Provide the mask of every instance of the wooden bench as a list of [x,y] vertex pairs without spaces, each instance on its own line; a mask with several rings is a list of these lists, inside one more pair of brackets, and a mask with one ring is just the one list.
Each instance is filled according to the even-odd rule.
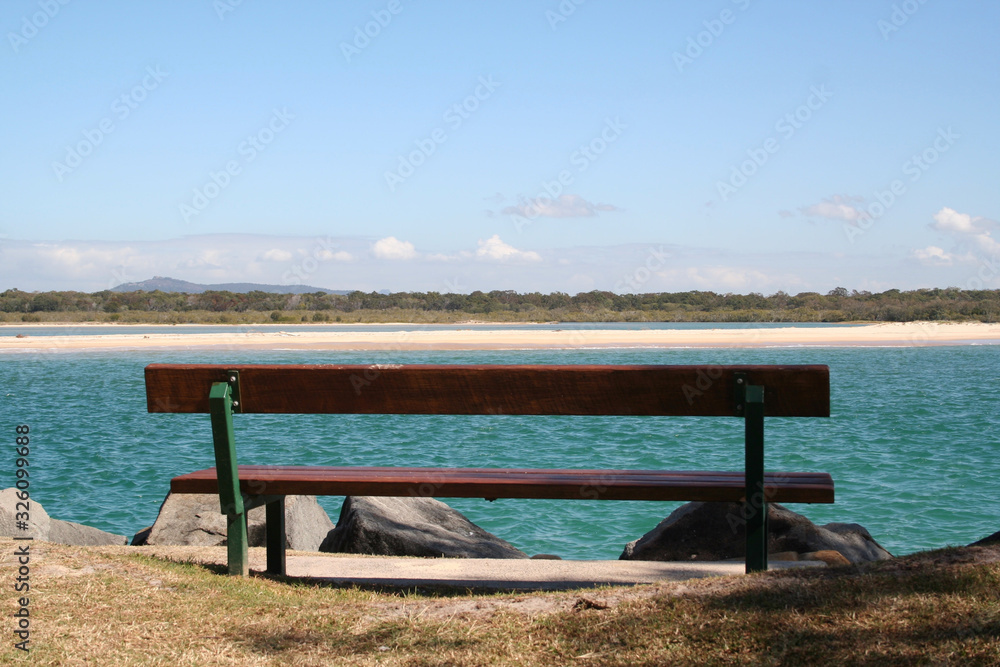
[[[153,364],[144,369],[149,413],[210,413],[217,466],[171,479],[171,493],[219,493],[221,510],[228,518],[228,566],[230,575],[248,575],[246,511],[266,504],[267,572],[285,574],[284,495],[348,495],[632,500],[677,501],[742,501],[746,533],[746,571],[767,569],[766,502],[833,503],[835,489],[829,473],[764,472],[764,417],[829,417],[829,370],[827,366],[509,365],[191,365]],[[734,472],[702,471],[372,467],[314,466],[237,466],[232,413],[284,413],[701,416],[739,417],[745,425],[745,470]]]

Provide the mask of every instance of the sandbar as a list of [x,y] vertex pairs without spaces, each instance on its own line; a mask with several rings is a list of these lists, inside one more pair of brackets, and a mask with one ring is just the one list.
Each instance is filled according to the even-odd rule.
[[415,323],[405,330],[361,331],[332,326],[329,331],[296,331],[293,324],[273,331],[221,332],[174,333],[129,333],[124,325],[122,333],[57,335],[17,335],[17,326],[0,327],[0,352],[15,352],[117,349],[320,350],[492,350],[602,348],[754,348],[777,347],[896,347],[949,345],[1000,344],[1000,324],[914,322],[910,323],[882,323],[858,326],[800,327],[767,327],[684,329],[651,329],[629,330],[603,329],[598,325],[575,326],[569,323],[563,328],[549,330],[506,328],[502,325],[488,328],[427,329]]

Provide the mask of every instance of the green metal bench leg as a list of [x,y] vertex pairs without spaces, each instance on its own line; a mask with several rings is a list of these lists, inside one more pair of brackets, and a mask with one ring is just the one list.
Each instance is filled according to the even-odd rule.
[[248,555],[247,517],[245,513],[227,515],[227,542],[228,574],[234,576],[245,576],[249,575]]
[[746,387],[744,407],[745,417],[745,486],[744,515],[746,519],[746,573],[766,571],[768,563],[767,542],[767,506],[764,489],[764,387],[751,385]]
[[247,535],[246,513],[239,484],[232,417],[232,405],[231,388],[228,383],[213,383],[210,392],[209,402],[214,445],[221,512],[227,516],[228,571],[230,575],[246,576],[248,572]]
[[267,572],[271,574],[286,575],[286,540],[285,527],[284,496],[266,504],[266,537],[267,559]]

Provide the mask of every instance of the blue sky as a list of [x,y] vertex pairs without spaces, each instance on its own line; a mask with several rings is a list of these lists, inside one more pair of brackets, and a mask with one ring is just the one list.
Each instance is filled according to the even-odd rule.
[[9,0],[0,6],[0,86],[4,92],[0,178],[0,288],[97,290],[159,274],[200,282],[302,283],[335,289],[450,291],[651,291],[786,292],[933,287],[1000,288],[998,232],[1000,5],[990,2],[924,0],[812,2],[721,0],[700,3],[556,0],[488,2],[280,2],[221,0],[149,3]]

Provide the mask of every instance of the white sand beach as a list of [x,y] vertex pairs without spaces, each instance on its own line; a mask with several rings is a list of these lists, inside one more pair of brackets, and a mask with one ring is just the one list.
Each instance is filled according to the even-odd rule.
[[84,334],[62,335],[16,335],[18,326],[0,328],[0,351],[22,351],[165,348],[182,349],[213,348],[221,349],[386,350],[490,350],[647,347],[652,348],[744,348],[767,347],[913,346],[982,344],[1000,344],[1000,324],[915,322],[911,323],[886,323],[857,326],[697,329],[620,330],[593,328],[575,328],[573,324],[554,330],[534,330],[494,328],[484,329],[427,330],[416,324],[409,330],[359,331],[332,325],[329,331],[297,331],[293,324],[267,332],[215,333],[207,326],[204,333],[129,333],[129,327],[123,325],[120,333],[98,335]]

